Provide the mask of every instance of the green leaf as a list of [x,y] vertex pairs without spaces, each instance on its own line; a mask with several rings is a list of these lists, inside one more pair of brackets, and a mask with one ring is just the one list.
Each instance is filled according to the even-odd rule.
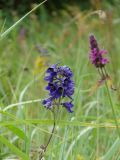
[[27,156],[25,153],[24,153],[14,145],[9,142],[6,138],[0,135],[0,142],[7,146],[11,151],[12,152],[16,154],[17,156],[23,160],[29,160],[28,154]]
[[26,139],[27,141],[27,137],[23,131],[17,127],[16,127],[13,125],[7,125],[9,126],[5,126],[10,130],[20,138],[24,140]]

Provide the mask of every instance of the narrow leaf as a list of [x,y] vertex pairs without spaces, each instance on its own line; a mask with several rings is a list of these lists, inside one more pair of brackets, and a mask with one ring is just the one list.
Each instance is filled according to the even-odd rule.
[[27,156],[25,153],[24,153],[14,145],[9,142],[6,138],[0,135],[0,142],[4,144],[4,146],[5,144],[7,148],[8,147],[11,151],[12,152],[16,154],[17,156],[23,160],[29,160],[28,154]]
[[24,140],[25,139],[27,139],[27,137],[23,131],[17,127],[16,127],[13,125],[7,125],[9,126],[5,126],[10,130],[20,138]]

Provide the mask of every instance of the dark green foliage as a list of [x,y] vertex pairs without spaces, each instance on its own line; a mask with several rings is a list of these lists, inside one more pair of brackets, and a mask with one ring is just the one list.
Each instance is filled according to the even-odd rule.
[[[29,11],[32,7],[33,4],[37,4],[43,1],[44,0],[12,0],[8,1],[4,0],[0,0],[0,9],[4,11],[4,16],[7,12],[7,14],[11,14],[14,10],[15,11],[20,15],[22,15]],[[67,5],[72,5],[77,4],[80,8],[82,10],[90,9],[92,6],[92,0],[64,0],[65,1],[59,0],[49,0],[44,4],[47,11],[48,10],[51,14],[51,11],[66,8]],[[113,4],[117,1],[111,0],[105,0],[108,1],[108,2]],[[94,4],[95,3],[97,2],[94,0]]]

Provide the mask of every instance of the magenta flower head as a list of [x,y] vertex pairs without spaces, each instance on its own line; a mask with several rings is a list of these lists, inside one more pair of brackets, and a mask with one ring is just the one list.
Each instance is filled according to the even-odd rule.
[[99,47],[96,39],[94,35],[90,35],[89,39],[91,52],[90,53],[89,57],[92,64],[94,64],[98,71],[101,78],[97,83],[96,87],[95,87],[96,89],[102,85],[103,85],[105,81],[109,82],[109,85],[112,90],[116,90],[115,86],[114,88],[113,86],[111,78],[107,72],[105,65],[109,62],[108,58],[104,58],[104,54],[107,54],[107,51],[102,49],[99,49]]
[[90,56],[89,57],[93,65],[94,63],[95,67],[100,68],[104,67],[109,61],[108,60],[108,59],[103,57],[104,54],[107,54],[107,51],[105,50],[100,50],[97,43],[97,40],[96,40],[94,35],[90,35],[89,39],[91,52],[90,51]]
[[[56,64],[51,66],[46,70],[46,73],[44,80],[45,79],[48,83],[45,89],[48,91],[49,91],[49,98],[43,100],[43,104],[47,109],[51,109],[55,106],[57,107],[61,106],[65,107],[68,111],[69,112],[73,112],[72,109],[73,105],[72,102],[73,100],[71,96],[74,94],[74,81],[72,80],[73,76],[73,74],[70,68],[65,65],[63,66],[58,66],[58,64]],[[66,99],[67,101],[64,100]]]

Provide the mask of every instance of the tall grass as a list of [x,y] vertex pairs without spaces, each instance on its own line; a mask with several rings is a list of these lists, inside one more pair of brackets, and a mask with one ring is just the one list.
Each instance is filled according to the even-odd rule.
[[[119,58],[120,44],[119,36],[119,11],[112,7],[113,13],[109,12],[107,6],[104,12],[106,16],[103,20],[97,12],[92,11],[80,12],[76,5],[67,9],[72,13],[72,18],[68,11],[61,11],[61,17],[55,16],[49,19],[49,21],[45,23],[41,23],[35,14],[31,11],[16,22],[8,29],[6,29],[5,21],[1,20],[2,31],[0,45],[0,117],[0,159],[21,159],[25,160],[29,159],[34,160],[38,160],[41,145],[45,143],[50,134],[51,128],[53,124],[53,118],[49,111],[44,109],[40,102],[46,97],[46,93],[44,90],[45,83],[43,79],[46,66],[40,66],[40,72],[34,75],[34,72],[36,59],[43,57],[46,59],[48,64],[60,62],[71,67],[74,73],[75,84],[74,107],[74,111],[72,114],[68,114],[65,109],[61,108],[61,113],[58,118],[56,129],[50,144],[44,158],[51,160],[75,160],[95,160],[93,159],[105,160],[120,159],[120,152],[119,150],[120,144],[116,130],[116,126],[114,120],[106,90],[105,85],[101,86],[100,88],[96,88],[96,83],[99,77],[96,71],[89,62],[88,55],[89,50],[88,37],[89,33],[94,33],[99,40],[101,45],[109,51],[110,62],[108,66],[109,73],[113,80],[113,84],[118,88],[116,92],[110,90],[119,129],[120,114],[119,105],[120,96],[119,89],[119,69],[120,65]],[[23,36],[21,36],[21,29],[25,30]],[[43,53],[42,48],[47,49],[47,53]],[[41,51],[36,48],[36,44],[41,50]],[[25,17],[29,14],[29,17]]]

